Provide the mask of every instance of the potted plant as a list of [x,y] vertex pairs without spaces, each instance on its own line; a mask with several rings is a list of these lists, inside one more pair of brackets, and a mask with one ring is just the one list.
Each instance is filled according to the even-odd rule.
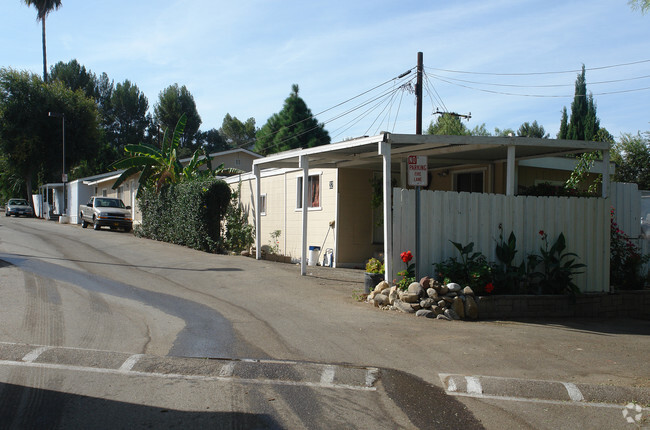
[[368,294],[374,289],[377,284],[384,280],[384,276],[385,270],[383,262],[376,258],[371,258],[366,264],[366,272],[364,276],[364,285],[365,293]]

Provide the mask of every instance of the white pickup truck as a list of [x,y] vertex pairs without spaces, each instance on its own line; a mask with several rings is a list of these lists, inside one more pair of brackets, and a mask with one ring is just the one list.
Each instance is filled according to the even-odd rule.
[[121,199],[106,197],[91,197],[87,204],[79,206],[79,214],[81,221],[82,228],[86,228],[91,223],[95,230],[99,230],[102,226],[108,226],[112,230],[120,228],[127,232],[131,231],[132,227],[131,206],[125,206]]

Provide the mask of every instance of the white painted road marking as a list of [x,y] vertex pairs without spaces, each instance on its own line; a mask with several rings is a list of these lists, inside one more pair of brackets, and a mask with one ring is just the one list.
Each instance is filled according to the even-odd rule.
[[122,365],[119,369],[119,371],[123,372],[127,372],[132,370],[135,365],[144,355],[142,354],[135,354],[131,356],[122,364]]
[[480,381],[478,377],[470,376],[466,376],[465,378],[467,382],[467,393],[470,394],[482,394],[483,392],[482,387]]
[[48,350],[52,349],[52,347],[45,346],[41,346],[33,350],[27,354],[22,358],[22,361],[29,363],[31,363],[35,361],[41,354]]
[[320,382],[324,385],[332,385],[334,381],[335,371],[336,373],[335,366],[331,365],[326,365],[322,373]]
[[580,402],[584,401],[584,398],[581,392],[575,384],[571,383],[563,382],[563,384],[565,387],[571,400],[575,402]]
[[229,362],[225,364],[224,365],[219,372],[219,376],[224,377],[230,377],[232,376],[234,372],[235,362]]

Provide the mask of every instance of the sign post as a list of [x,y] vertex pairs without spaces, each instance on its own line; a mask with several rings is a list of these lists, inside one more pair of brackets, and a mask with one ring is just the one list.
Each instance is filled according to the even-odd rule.
[[415,240],[416,244],[415,255],[415,274],[416,282],[419,282],[420,278],[420,226],[421,222],[420,209],[420,190],[422,186],[427,187],[428,185],[428,171],[427,156],[408,155],[407,160],[408,182],[408,186],[414,186],[416,191],[416,203],[415,211],[416,215],[415,226]]

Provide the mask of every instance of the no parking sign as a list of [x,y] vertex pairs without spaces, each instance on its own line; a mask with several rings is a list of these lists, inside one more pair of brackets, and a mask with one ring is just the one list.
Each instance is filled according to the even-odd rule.
[[415,186],[428,187],[428,179],[427,170],[428,172],[427,156],[422,156],[410,155],[407,157],[408,177],[408,186]]

